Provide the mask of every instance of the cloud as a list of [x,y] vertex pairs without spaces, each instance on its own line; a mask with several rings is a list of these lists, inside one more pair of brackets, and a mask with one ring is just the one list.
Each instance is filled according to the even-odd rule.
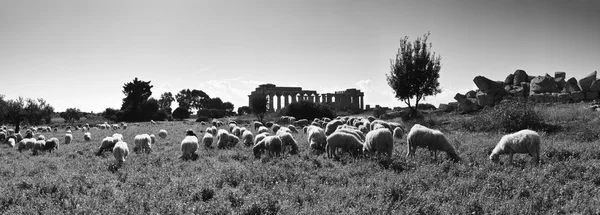
[[264,83],[262,82],[253,80],[249,80],[243,77],[239,77],[237,78],[217,80],[209,80],[204,82],[200,84],[200,89],[206,92],[209,96],[214,97],[218,97],[225,102],[226,101],[233,103],[235,107],[246,106],[248,105],[248,95],[259,85]]
[[202,74],[207,72],[213,69],[214,65],[213,67],[212,65],[201,69],[195,72],[198,74]]
[[361,91],[366,92],[370,92],[373,83],[371,79],[366,79],[368,80],[361,80],[357,82],[356,81],[356,85]]

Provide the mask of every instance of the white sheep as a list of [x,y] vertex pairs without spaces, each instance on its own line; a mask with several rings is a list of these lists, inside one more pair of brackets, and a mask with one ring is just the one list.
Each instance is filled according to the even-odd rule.
[[329,158],[337,157],[336,153],[337,149],[342,149],[353,154],[355,154],[360,151],[363,147],[363,143],[355,136],[349,133],[342,132],[340,131],[336,131],[327,137],[326,151]]
[[46,141],[44,140],[35,140],[34,143],[33,152],[35,156],[38,152],[39,151],[44,149],[45,147],[45,145]]
[[364,142],[366,137],[365,138],[365,134],[358,130],[351,129],[347,128],[344,128],[336,130],[336,132],[341,132],[353,135],[354,136],[362,142]]
[[205,147],[209,148],[212,147],[212,146],[214,139],[212,134],[207,132],[206,132],[203,137],[202,142],[203,143]]
[[236,126],[232,129],[231,133],[236,136],[239,137],[241,136],[241,128]]
[[151,140],[151,144],[156,144],[156,138],[154,134],[150,134],[149,136]]
[[152,151],[151,148],[151,139],[149,135],[147,134],[143,134],[139,135],[136,135],[134,138],[134,152],[142,151],[143,152],[149,153]]
[[292,133],[291,130],[286,127],[280,127],[280,129],[276,130],[278,131],[274,133],[277,135],[284,133],[290,133],[290,134]]
[[60,144],[58,139],[56,138],[50,138],[49,140],[45,141],[45,144],[43,150],[46,151],[52,152],[52,150],[59,149]]
[[401,139],[403,135],[404,131],[401,127],[396,127],[395,129],[394,127],[393,134],[394,138],[399,139]]
[[393,132],[393,130],[388,122],[381,120],[375,120],[370,123],[370,130],[375,130],[382,127],[386,128],[392,132]]
[[267,136],[256,144],[255,144],[253,148],[253,152],[256,158],[260,158],[262,151],[267,150],[269,155],[272,156],[274,155],[279,157],[281,155],[282,151],[282,143],[281,139],[277,136]]
[[289,126],[288,124],[288,128],[291,132],[295,133],[298,133],[298,130],[297,129],[294,125],[290,124]]
[[289,146],[291,147],[290,154],[292,154],[293,155],[298,153],[298,147],[296,142],[291,133],[285,132],[280,132],[276,135],[280,138],[282,142],[282,153],[285,153],[285,149]]
[[273,124],[271,128],[272,128],[274,134],[275,133],[276,135],[277,132],[281,127],[279,124]]
[[226,148],[232,148],[236,146],[239,142],[240,140],[236,135],[232,134],[228,134],[228,140]]
[[337,130],[338,126],[345,124],[340,120],[333,120],[328,123],[327,124],[325,130],[325,135],[328,136]]
[[534,163],[538,164],[540,155],[540,137],[537,132],[531,130],[525,129],[512,134],[504,135],[489,155],[489,159],[494,162],[499,162],[499,155],[505,154],[509,154],[509,158],[508,162],[512,163],[514,153],[529,154],[532,158]]
[[73,138],[72,134],[68,133],[66,134],[65,135],[65,144],[70,144]]
[[217,148],[222,149],[227,148],[229,144],[229,133],[224,129],[219,129],[216,136]]
[[124,163],[129,153],[129,151],[127,143],[122,141],[118,141],[114,146],[112,150],[113,155],[118,163],[120,165]]
[[264,125],[260,122],[256,121],[253,122],[254,128],[256,130],[260,127]]
[[162,129],[160,129],[158,133],[158,135],[159,137],[164,139],[165,138],[168,136],[168,132],[166,130]]
[[198,156],[196,152],[197,151],[199,147],[198,138],[195,136],[187,136],[182,140],[181,145],[181,150],[182,154],[181,158],[185,160],[190,159],[195,160]]
[[10,138],[9,140],[8,138],[8,145],[11,147],[15,147],[15,139],[14,138]]
[[118,133],[114,133],[112,136],[112,139],[113,137],[115,143],[121,141],[123,141],[123,135]]
[[85,134],[84,132],[84,140],[87,141],[91,141],[91,136],[90,132],[86,132]]
[[264,126],[263,126],[259,127],[259,128],[257,132],[257,134],[266,133],[268,133],[268,128]]
[[260,133],[262,134],[257,134],[254,138],[254,144],[252,145],[255,145],[262,140],[268,136],[268,133]]
[[326,143],[326,138],[327,138],[323,129],[319,127],[315,126],[309,126],[307,129],[307,142],[308,142],[311,149],[320,150],[324,150],[327,142]]
[[243,132],[242,137],[242,141],[245,146],[252,146],[253,144],[254,137],[251,131],[246,130],[246,131]]
[[393,151],[393,137],[391,132],[387,129],[379,129],[370,131],[367,135],[366,134],[363,150],[364,153],[372,155],[376,151],[378,156],[386,153],[387,158],[390,159],[392,155]]
[[454,148],[449,142],[443,133],[438,130],[431,129],[426,127],[419,124],[415,124],[408,133],[407,138],[407,143],[408,149],[407,156],[414,157],[417,147],[428,148],[430,152],[430,155],[434,155],[434,160],[437,160],[437,151],[444,151],[449,157],[455,161],[457,161],[460,159],[457,153]]
[[34,138],[25,138],[18,142],[17,147],[17,149],[20,153],[23,150],[33,149],[35,145],[36,141]]

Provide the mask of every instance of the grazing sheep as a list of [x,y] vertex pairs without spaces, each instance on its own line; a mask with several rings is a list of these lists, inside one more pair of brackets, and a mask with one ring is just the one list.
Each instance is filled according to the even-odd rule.
[[165,138],[168,136],[168,132],[166,130],[162,129],[160,129],[158,133],[158,135],[159,137],[164,139]]
[[288,124],[288,128],[291,132],[295,133],[298,133],[298,130],[297,129],[294,125],[290,124],[289,126]]
[[232,129],[232,132],[231,133],[236,136],[239,137],[240,137],[242,133],[241,132],[241,128],[236,126]]
[[278,131],[274,133],[277,135],[278,135],[282,133],[290,133],[291,135],[291,130],[286,127],[281,127],[281,128],[277,130]]
[[338,120],[332,120],[331,122],[327,123],[325,130],[325,135],[328,136],[337,130],[338,126],[342,125],[343,123],[342,121]]
[[228,134],[229,138],[228,136],[228,141],[227,148],[232,148],[236,146],[240,141],[240,139],[236,136],[232,134]]
[[373,130],[368,133],[365,138],[365,144],[364,142],[363,152],[371,155],[375,152],[377,152],[377,155],[386,154],[388,159],[390,159],[392,155],[393,151],[393,137],[391,132],[387,129],[376,129],[378,130]]
[[17,149],[20,153],[23,150],[33,149],[35,145],[36,141],[35,139],[31,138],[26,138],[18,142],[17,147]]
[[66,135],[65,133],[65,144],[70,144],[73,138],[72,134],[67,133]]
[[268,128],[271,128],[274,124],[274,122],[268,122],[264,125]]
[[34,132],[33,131],[28,129],[25,133],[24,139],[25,138],[32,138],[34,134]]
[[393,134],[394,138],[399,139],[401,139],[403,135],[404,131],[401,127],[396,127],[393,132]]
[[156,138],[154,134],[150,134],[149,136],[151,140],[151,144],[156,144]]
[[181,145],[181,150],[182,154],[181,158],[185,160],[191,159],[193,160],[199,156],[196,152],[197,151],[199,147],[198,138],[195,136],[187,136],[182,140]]
[[363,134],[367,134],[369,132],[369,128],[368,127],[364,125],[360,125],[358,128],[358,130],[362,132]]
[[499,161],[499,155],[505,154],[509,154],[509,158],[508,162],[512,163],[514,153],[529,154],[532,158],[534,163],[538,164],[540,155],[540,143],[541,143],[539,135],[537,132],[531,130],[525,129],[512,134],[504,135],[495,147],[489,156],[490,160],[496,163]]
[[257,134],[265,133],[268,133],[268,128],[264,126],[262,126],[258,129]]
[[206,132],[210,133],[214,136],[218,135],[217,134],[217,128],[214,126],[210,127],[208,127],[206,128]]
[[151,139],[149,135],[147,134],[142,134],[140,135],[136,135],[134,138],[134,144],[135,144],[134,148],[134,152],[142,151],[143,152],[149,153],[152,151],[151,148]]
[[115,142],[123,141],[123,135],[118,133],[114,133],[112,136],[112,138],[113,138]]
[[38,135],[37,140],[46,140],[46,139],[44,135]]
[[408,150],[407,156],[414,157],[417,147],[428,148],[430,152],[430,155],[434,155],[434,160],[437,160],[437,151],[445,151],[448,156],[455,161],[457,161],[460,159],[454,148],[448,141],[444,134],[438,130],[431,129],[426,127],[419,124],[415,124],[410,130],[407,136]]
[[101,145],[98,150],[96,154],[97,156],[101,155],[104,151],[111,150],[112,150],[117,142],[122,141],[122,139],[118,139],[111,137],[106,137],[101,141]]
[[388,129],[391,132],[393,132],[393,130],[388,122],[386,122],[382,120],[376,120],[370,123],[370,128],[371,130],[375,130],[383,127],[384,128]]
[[13,138],[9,139],[8,140],[8,145],[11,147],[15,147],[15,139]]
[[256,130],[262,126],[264,125],[260,122],[256,121],[253,122],[254,128]]
[[87,141],[91,141],[91,134],[89,132],[85,132],[87,133],[84,133],[84,140]]
[[362,141],[361,141],[355,136],[349,133],[342,132],[340,131],[336,131],[327,137],[326,142],[327,140],[326,148],[327,154],[329,158],[337,157],[336,153],[337,149],[342,149],[353,154],[355,154],[360,151],[363,147]]
[[5,140],[7,136],[5,132],[3,131],[1,131],[0,134],[0,143],[5,141]]
[[[230,142],[236,140],[230,140],[230,138],[235,137],[234,135],[230,135],[227,131],[228,130],[220,129],[219,130],[217,133],[217,148],[220,149],[230,148]],[[236,138],[237,140],[237,137]]]
[[60,149],[59,148],[59,144],[60,146],[59,140],[56,138],[50,138],[49,140],[45,141],[45,144],[42,150],[52,152],[54,150]]
[[192,129],[188,129],[187,131],[186,129],[186,136],[196,136],[197,138],[197,136],[193,130]]
[[214,140],[213,135],[210,133],[206,132],[203,137],[202,142],[203,143],[205,147],[210,148],[212,147],[212,144]]
[[309,143],[310,148],[314,149],[315,150],[325,150],[326,143],[326,138],[327,138],[323,129],[319,127],[315,126],[310,126],[307,128],[308,136],[307,142]]
[[[122,126],[122,129],[127,129],[128,125],[126,124],[122,124],[121,128]],[[89,131],[89,126],[88,129]]]
[[376,120],[377,119],[373,116],[370,116],[366,119],[370,122],[372,122]]
[[36,155],[37,155],[38,151],[42,150],[43,149],[44,149],[46,141],[44,140],[35,140],[34,143],[33,150],[33,154]]
[[252,145],[255,145],[269,135],[267,133],[263,133],[261,134],[257,134],[254,139],[254,144]]
[[281,127],[279,124],[273,124],[271,128],[272,128],[274,134],[275,133],[276,135],[277,132]]
[[351,129],[347,128],[344,128],[336,130],[336,132],[340,132],[350,134],[354,136],[362,142],[364,142],[366,137],[365,138],[365,134],[358,130]]
[[118,163],[120,165],[124,163],[129,153],[129,151],[127,143],[122,141],[118,141],[114,146],[112,150],[113,155]]
[[307,119],[299,119],[301,120],[297,120],[294,124],[298,126],[307,126],[309,123]]
[[264,150],[267,150],[269,155],[272,156],[274,155],[278,157],[281,155],[282,149],[282,140],[277,136],[267,136],[256,144],[255,144],[253,148],[253,152],[256,158],[260,158],[260,156]]
[[281,132],[276,135],[281,139],[282,143],[282,153],[285,153],[285,149],[289,146],[291,147],[290,154],[294,155],[298,153],[298,147],[296,142],[291,133],[285,132]]
[[242,141],[245,146],[251,146],[253,145],[253,141],[254,137],[252,133],[253,132],[251,132],[247,130],[243,132],[242,137]]

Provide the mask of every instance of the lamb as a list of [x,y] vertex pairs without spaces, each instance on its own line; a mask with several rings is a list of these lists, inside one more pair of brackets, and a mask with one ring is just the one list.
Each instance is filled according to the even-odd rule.
[[293,155],[298,153],[298,147],[296,142],[291,134],[287,132],[281,132],[276,135],[281,139],[282,143],[282,153],[285,153],[285,149],[289,146],[291,147],[290,154],[292,154]]
[[410,130],[407,136],[408,150],[407,156],[414,157],[417,147],[428,148],[430,152],[430,154],[434,156],[434,160],[437,160],[437,151],[445,151],[446,153],[452,160],[457,161],[460,159],[457,153],[454,148],[449,142],[442,132],[438,130],[431,129],[426,127],[419,124],[415,124]]
[[140,135],[136,135],[134,138],[134,144],[135,144],[134,148],[134,152],[142,151],[143,152],[149,153],[152,151],[151,148],[151,139],[149,135],[147,134],[142,134]]
[[289,126],[288,124],[288,128],[291,132],[295,133],[298,133],[298,131],[294,125],[290,124]]
[[269,155],[272,156],[274,155],[278,157],[281,155],[282,149],[282,143],[281,139],[277,136],[267,136],[262,140],[255,144],[253,148],[253,152],[256,158],[260,158],[262,151],[267,150]]
[[253,141],[254,137],[252,133],[253,132],[251,132],[247,130],[243,132],[242,137],[242,141],[245,146],[249,146],[253,145]]
[[364,142],[366,137],[365,138],[365,134],[358,130],[351,129],[345,128],[340,129],[336,130],[336,132],[341,132],[353,135],[354,136],[362,142]]
[[45,141],[45,145],[42,150],[52,152],[52,150],[59,149],[59,140],[56,138],[50,138],[49,140]]
[[379,157],[379,155],[386,154],[387,158],[390,159],[392,155],[393,149],[393,137],[391,132],[387,129],[376,129],[378,130],[373,130],[368,133],[365,138],[365,142],[363,148],[363,152],[372,155],[375,151]]
[[401,127],[396,127],[393,132],[393,134],[394,138],[399,139],[401,139],[403,135],[404,131]]
[[202,143],[203,143],[205,147],[210,148],[212,147],[212,144],[214,140],[213,135],[210,133],[206,132],[204,136],[203,135]]
[[538,133],[531,130],[525,129],[512,134],[504,135],[492,151],[488,158],[495,163],[499,162],[499,155],[505,154],[509,154],[509,158],[508,162],[512,163],[514,153],[528,154],[532,157],[532,161],[536,164],[539,164],[540,153],[540,138]]
[[181,148],[182,156],[179,158],[186,160],[190,159],[195,160],[198,156],[199,155],[195,152],[197,151],[199,147],[198,138],[195,136],[187,136],[182,140],[181,144]]
[[327,142],[326,143],[326,138],[327,138],[323,129],[319,127],[314,126],[310,126],[307,128],[308,136],[307,142],[309,143],[310,148],[317,150],[324,150]]
[[325,130],[325,135],[328,136],[337,130],[337,127],[343,124],[344,123],[340,120],[332,120],[331,122],[327,123]]
[[70,144],[73,138],[72,134],[67,133],[66,135],[65,133],[65,144]]
[[85,132],[87,133],[84,133],[84,140],[87,141],[91,141],[91,134],[89,132]]
[[358,130],[362,132],[363,134],[367,134],[369,132],[369,128],[368,127],[364,125],[360,125],[358,128]]
[[112,150],[113,155],[115,158],[118,164],[121,165],[124,163],[129,153],[129,151],[127,143],[122,141],[118,141],[114,146]]
[[258,129],[257,134],[265,133],[268,133],[268,128],[264,126],[262,126]]
[[158,133],[158,135],[159,137],[164,139],[165,138],[168,136],[168,132],[166,130],[162,129],[160,129]]
[[360,151],[363,147],[363,143],[355,136],[351,134],[339,131],[336,131],[327,137],[326,151],[329,158],[337,157],[336,150],[340,148],[353,154]]
[[264,125],[260,122],[256,121],[253,122],[254,128],[256,130],[262,126]]
[[118,139],[111,137],[106,137],[101,141],[101,145],[99,148],[97,153],[96,154],[97,156],[101,155],[104,151],[108,150],[112,150],[117,142],[120,141],[122,141],[122,139]]

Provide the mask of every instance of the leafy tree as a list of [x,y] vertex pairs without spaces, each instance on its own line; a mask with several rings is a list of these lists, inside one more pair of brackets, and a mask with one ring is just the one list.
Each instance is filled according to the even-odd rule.
[[330,106],[324,104],[311,102],[312,101],[299,101],[297,102],[293,102],[284,108],[280,111],[281,115],[292,116],[298,119],[305,119],[312,120],[315,118],[321,118],[325,117],[330,118],[335,118],[336,114]]
[[4,95],[0,94],[0,124],[5,124],[7,120],[6,121],[6,117],[8,109],[8,105],[7,101],[4,100],[5,96]]
[[149,99],[141,104],[141,108],[142,120],[144,121],[148,121],[152,119],[159,111],[159,104],[157,100],[151,97]]
[[[441,67],[440,61],[442,58],[431,52],[432,43],[427,43],[429,32],[422,37],[418,37],[413,43],[408,42],[408,36],[400,40],[400,46],[395,59],[391,59],[391,73],[386,75],[388,84],[395,91],[395,97],[400,100],[405,102],[409,107],[413,115],[417,113],[417,108],[420,100],[427,96],[435,95],[441,92],[438,80]],[[412,106],[410,100],[414,98],[414,106]]]
[[204,107],[204,108],[209,109],[223,109],[223,101],[218,97],[214,98],[212,98],[208,100],[207,101]]
[[221,107],[223,109],[228,112],[234,112],[234,104],[233,104],[230,102],[224,102]]
[[170,114],[172,111],[171,106],[173,101],[175,101],[175,100],[171,92],[166,92],[162,94],[161,95],[159,101],[158,99],[159,109],[164,110],[165,110]]
[[74,122],[75,120],[79,120],[82,116],[83,115],[81,111],[79,109],[75,108],[67,108],[65,112],[62,112],[58,115],[64,119],[68,122]]
[[181,107],[186,108],[188,112],[192,110],[193,109],[198,109],[203,108],[207,104],[206,103],[210,98],[206,93],[200,90],[192,89],[194,90],[184,89],[179,92],[179,93],[175,95],[175,98],[178,103],[179,107]]
[[145,103],[152,94],[151,89],[154,86],[150,85],[150,81],[139,81],[137,77],[131,82],[126,83],[123,87],[123,92],[126,96],[123,100],[121,111],[123,111],[124,117],[123,121],[149,121],[150,118],[146,112],[141,110]]
[[255,94],[250,96],[250,100],[249,98],[250,104],[251,112],[257,117],[260,122],[263,122],[264,117],[267,111],[267,104],[268,102],[267,95],[263,93],[259,92]]
[[238,110],[238,115],[240,115],[251,114],[252,112],[251,113],[251,108],[247,106],[241,106],[243,107],[239,107]]
[[117,116],[120,111],[121,110],[110,108],[106,108],[104,112],[102,113],[102,117],[108,120],[115,121],[123,121],[119,118],[117,118]]
[[190,117],[190,113],[187,108],[181,107],[179,107],[175,109],[172,114],[173,118],[180,120],[186,119]]
[[15,125],[15,129],[13,130],[18,133],[20,129],[20,123],[24,120],[26,115],[24,109],[25,103],[23,97],[19,97],[15,100],[8,100],[7,103],[6,109],[6,113],[5,117],[8,122],[13,124]]

